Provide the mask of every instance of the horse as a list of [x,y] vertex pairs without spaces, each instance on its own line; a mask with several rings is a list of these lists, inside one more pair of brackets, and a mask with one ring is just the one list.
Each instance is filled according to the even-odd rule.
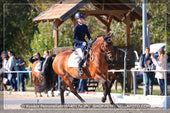
[[[32,66],[32,77],[34,88],[35,93],[36,97],[38,97],[37,94],[37,92],[36,88],[40,85],[41,85],[44,78],[39,72],[34,71],[36,66],[39,61],[35,61]],[[54,84],[52,84],[52,92],[51,93],[53,98],[54,96]],[[53,75],[52,73],[52,83],[54,83],[55,77],[54,73]],[[45,93],[47,93],[47,98],[49,95],[48,94],[48,90],[46,90]],[[39,91],[40,97],[42,97],[41,91],[40,93]]]
[[85,101],[77,92],[73,86],[72,82],[71,81],[71,77],[73,77],[79,79],[86,79],[90,78],[95,80],[103,84],[105,88],[104,93],[103,92],[104,96],[102,98],[102,102],[105,102],[106,100],[106,96],[108,95],[110,103],[113,107],[117,108],[117,106],[113,101],[111,96],[110,91],[108,88],[107,74],[108,68],[108,64],[106,60],[106,56],[107,58],[107,59],[111,60],[113,59],[112,50],[113,44],[111,38],[112,34],[106,34],[108,35],[103,35],[96,38],[92,43],[89,50],[89,56],[87,59],[86,67],[83,68],[83,72],[84,72],[83,76],[79,76],[78,73],[78,68],[76,67],[68,67],[68,60],[73,51],[66,51],[59,53],[60,54],[50,56],[47,60],[45,69],[47,70],[46,74],[44,74],[44,84],[40,84],[42,85],[38,88],[39,91],[43,91],[50,88],[51,86],[51,81],[47,78],[51,78],[50,77],[49,75],[53,72],[54,72],[62,78],[63,82],[61,83],[60,92],[61,104],[63,105],[65,104],[64,95],[64,91],[66,87],[66,85],[70,88],[71,92],[83,103],[85,103]]
[[2,90],[7,91],[8,91],[7,86],[7,80],[6,83],[4,83],[4,79],[6,79],[7,75],[7,74],[2,71],[4,71],[3,66],[0,70],[0,82],[1,88],[0,86],[0,91],[4,91]]

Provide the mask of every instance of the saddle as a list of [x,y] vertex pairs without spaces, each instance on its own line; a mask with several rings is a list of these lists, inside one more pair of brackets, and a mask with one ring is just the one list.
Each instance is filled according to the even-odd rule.
[[44,59],[40,60],[39,60],[35,67],[34,71],[37,72],[41,72],[42,70],[43,65],[44,61]]
[[[70,56],[68,62],[68,67],[77,67],[78,68],[80,60],[80,57],[75,49],[70,51],[74,51],[73,52]],[[86,67],[86,63],[89,55],[88,49],[86,46],[84,49],[84,60],[83,58],[84,62],[83,67]]]

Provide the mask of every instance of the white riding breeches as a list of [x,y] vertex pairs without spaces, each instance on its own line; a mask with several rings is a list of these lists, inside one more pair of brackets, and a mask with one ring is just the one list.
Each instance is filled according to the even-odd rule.
[[84,58],[84,54],[81,48],[77,48],[76,50],[78,54],[81,58],[82,60]]

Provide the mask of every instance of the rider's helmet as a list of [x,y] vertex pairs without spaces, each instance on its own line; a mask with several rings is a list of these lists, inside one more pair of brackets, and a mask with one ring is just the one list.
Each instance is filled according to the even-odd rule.
[[75,15],[75,19],[83,18],[84,20],[84,16],[83,13],[79,12],[78,11]]

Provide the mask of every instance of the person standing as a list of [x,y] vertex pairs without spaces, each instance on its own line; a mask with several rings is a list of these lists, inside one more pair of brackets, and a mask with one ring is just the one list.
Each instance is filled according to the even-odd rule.
[[150,48],[146,47],[145,50],[145,54],[142,55],[141,60],[141,66],[143,71],[147,71],[149,72],[144,72],[143,74],[145,82],[144,81],[144,86],[146,90],[147,91],[143,93],[146,95],[152,95],[153,88],[154,78],[154,72],[149,71],[152,70],[153,64],[151,57],[150,50]]
[[7,78],[7,73],[5,73],[3,72],[7,70],[6,69],[7,61],[8,63],[6,56],[7,58],[7,55],[5,51],[4,50],[1,54],[2,60],[2,68],[0,69],[1,83],[1,90],[7,90],[5,91],[9,90],[7,88],[8,79]]
[[[153,62],[156,66],[156,70],[166,70],[167,68],[167,59],[165,55],[165,52],[162,48],[158,50],[158,56],[157,60],[155,59],[153,55],[151,57]],[[164,76],[164,72],[161,72],[157,71],[155,75],[156,79],[157,77],[158,83],[160,86],[161,91],[160,95],[163,95],[161,96],[165,95],[165,91]]]
[[[35,53],[34,55],[29,58],[29,60],[32,64],[36,61],[39,60],[43,60],[43,59],[40,54],[41,53]],[[34,59],[34,57],[35,57],[35,58]]]
[[[25,66],[23,66],[27,63],[26,62],[18,57],[17,60],[16,64],[18,67],[18,71],[25,71]],[[25,77],[25,73],[19,73],[19,80],[21,83],[22,88],[21,91],[25,91],[25,80],[24,82]]]
[[[6,68],[8,72],[14,71],[14,67],[16,66],[16,60],[15,62],[14,52],[10,51],[8,53],[9,58],[7,63]],[[12,91],[16,91],[17,90],[17,86],[16,75],[15,73],[9,73],[8,75],[9,81],[11,85],[11,89]]]

